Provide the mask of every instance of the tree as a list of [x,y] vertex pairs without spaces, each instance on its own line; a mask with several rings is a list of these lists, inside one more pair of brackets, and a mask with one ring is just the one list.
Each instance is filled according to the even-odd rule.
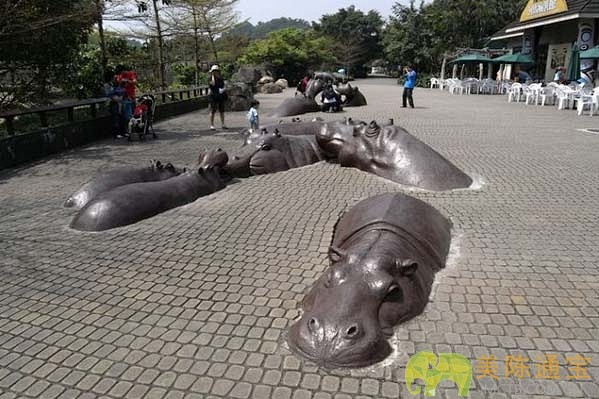
[[94,4],[86,0],[57,0],[50,2],[43,0],[21,0],[3,3],[0,21],[0,92],[4,96],[0,100],[0,107],[5,107],[15,102],[31,101],[41,103],[48,101],[50,83],[66,78],[64,74],[65,67],[76,57],[80,47],[85,42],[97,16]]
[[330,38],[324,37],[311,30],[289,28],[270,33],[265,39],[255,41],[250,44],[242,57],[237,61],[241,64],[266,64],[279,77],[284,77],[293,83],[301,79],[308,70],[319,68],[326,64],[334,64],[337,60],[331,56],[333,43]]
[[365,66],[368,62],[378,58],[382,55],[382,49],[380,43],[383,21],[379,13],[373,10],[370,11],[366,14],[360,10],[356,10],[354,6],[346,8],[341,8],[337,13],[329,15],[323,15],[318,23],[314,23],[314,29],[318,32],[322,33],[332,38],[338,45],[335,52],[338,59],[348,62],[344,67],[348,70],[353,70],[356,76],[365,76],[367,71]]

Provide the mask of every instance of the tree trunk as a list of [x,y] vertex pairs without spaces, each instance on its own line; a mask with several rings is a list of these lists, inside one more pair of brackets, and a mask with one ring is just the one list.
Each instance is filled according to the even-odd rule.
[[101,56],[101,63],[100,65],[102,82],[104,82],[106,73],[107,65],[107,58],[105,37],[104,33],[103,20],[103,15],[104,9],[103,4],[103,0],[96,0],[96,7],[98,14],[98,31],[100,44]]
[[194,5],[192,9],[194,28],[194,51],[195,73],[195,77],[194,81],[196,86],[200,85],[199,84],[200,62],[199,51],[200,53],[199,42],[199,24],[197,18],[197,13]]
[[157,2],[159,0],[153,0],[153,5],[156,27],[158,46],[157,50],[158,66],[158,76],[160,84],[161,89],[166,91],[165,68],[163,54],[163,38],[160,21],[159,11]]
[[209,31],[207,33],[208,35],[211,47],[214,57],[214,62],[217,63],[218,63],[218,55],[215,43],[215,40],[213,32]]

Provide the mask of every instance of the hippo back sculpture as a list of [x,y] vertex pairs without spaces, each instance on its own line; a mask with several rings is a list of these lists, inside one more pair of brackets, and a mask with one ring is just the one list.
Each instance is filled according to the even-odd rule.
[[306,113],[313,112],[319,112],[320,108],[314,98],[301,96],[296,96],[291,98],[287,98],[268,115],[274,117],[283,117],[299,115]]
[[85,184],[68,198],[64,203],[64,207],[80,209],[100,194],[117,187],[133,183],[144,182],[161,181],[179,175],[182,171],[176,168],[170,163],[164,165],[159,161],[152,160],[149,167],[139,168],[124,168],[107,171],[100,174]]
[[246,128],[240,133],[245,137],[243,146],[254,142],[265,134],[272,133],[279,133],[285,136],[293,136],[304,135],[315,136],[321,129],[325,122],[321,120],[314,120],[305,122],[300,121],[286,122],[282,122],[278,124],[271,124],[262,126],[262,128],[251,133]]
[[336,157],[342,166],[354,167],[402,184],[433,191],[440,191],[470,187],[473,182],[471,178],[436,151],[400,127],[392,125],[380,126],[374,121],[368,125],[364,123],[351,123],[347,124],[336,122],[325,124],[317,136],[318,144],[326,154]]
[[329,251],[330,267],[315,283],[303,301],[303,315],[289,330],[287,340],[291,350],[327,368],[349,367],[354,368],[368,366],[384,359],[392,351],[387,340],[393,333],[393,327],[420,314],[428,303],[435,273],[444,267],[450,244],[450,223],[433,207],[417,199],[399,193],[387,193],[363,200],[341,217],[336,226],[332,243]]
[[194,201],[198,198],[215,192],[225,187],[224,183],[221,178],[219,168],[225,165],[228,159],[226,152],[219,149],[209,151],[198,170],[187,171],[178,176],[163,181],[136,183],[120,186],[99,195],[78,212],[70,225],[71,228],[82,231],[101,231],[131,224],[174,208]]

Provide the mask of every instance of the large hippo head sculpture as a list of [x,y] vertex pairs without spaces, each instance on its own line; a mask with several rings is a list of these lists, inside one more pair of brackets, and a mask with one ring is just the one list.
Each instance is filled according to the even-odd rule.
[[369,124],[361,123],[343,123],[337,122],[325,124],[317,136],[318,143],[325,153],[336,157],[342,166],[354,167],[377,175],[399,183],[432,191],[441,191],[469,187],[472,183],[472,179],[440,154],[399,126],[390,125],[380,126],[374,121]]
[[428,302],[435,273],[444,267],[450,243],[450,224],[438,211],[422,201],[400,194],[389,193],[369,198],[359,203],[344,215],[337,224],[329,254],[331,266],[315,283],[303,301],[304,314],[289,330],[287,338],[291,350],[327,368],[348,367],[363,367],[378,362],[387,356],[391,350],[387,340],[392,334],[394,325],[408,320],[421,313]]

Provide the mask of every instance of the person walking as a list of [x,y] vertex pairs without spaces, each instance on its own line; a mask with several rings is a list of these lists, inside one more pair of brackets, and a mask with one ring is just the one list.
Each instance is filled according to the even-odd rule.
[[258,100],[252,100],[250,109],[249,110],[247,114],[247,118],[250,125],[250,129],[249,132],[252,133],[260,128],[259,127],[259,117],[258,110],[259,104],[260,104]]
[[219,110],[222,129],[227,129],[225,122],[225,114],[224,116],[226,96],[224,81],[220,74],[220,70],[218,65],[213,65],[210,70],[210,75],[211,75],[209,84],[210,92],[210,106],[211,110],[210,123],[210,129],[215,131],[214,123],[214,119],[216,111]]
[[411,66],[404,68],[404,80],[403,103],[402,108],[407,108],[407,103],[409,100],[410,107],[414,109],[413,92],[416,85],[416,73]]

